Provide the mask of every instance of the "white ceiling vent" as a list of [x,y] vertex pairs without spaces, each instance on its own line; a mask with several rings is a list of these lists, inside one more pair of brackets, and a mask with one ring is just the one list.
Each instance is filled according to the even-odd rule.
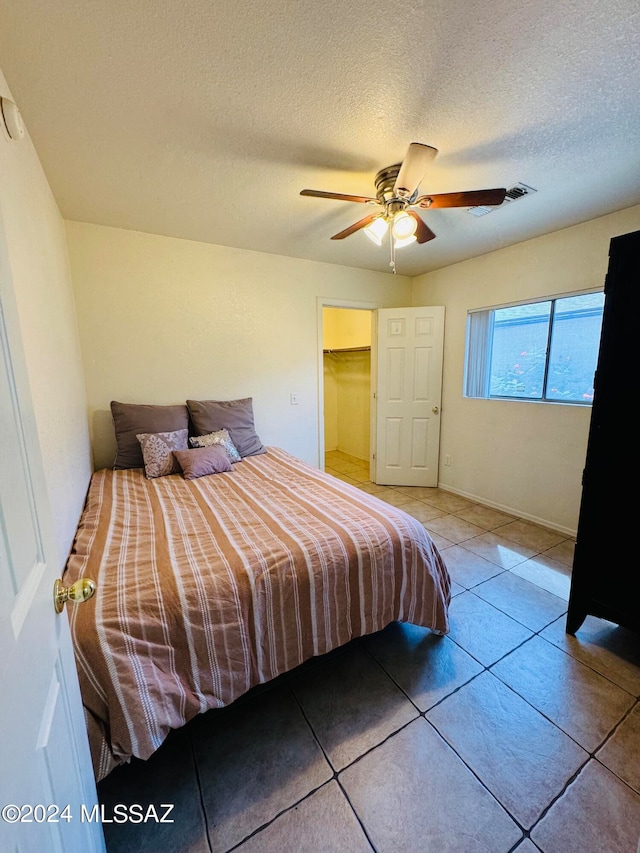
[[[507,189],[503,205],[509,202],[512,202],[531,194],[537,192],[537,190],[523,183],[518,183]],[[475,216],[482,216],[499,209],[500,206],[477,206],[468,208],[468,212]]]

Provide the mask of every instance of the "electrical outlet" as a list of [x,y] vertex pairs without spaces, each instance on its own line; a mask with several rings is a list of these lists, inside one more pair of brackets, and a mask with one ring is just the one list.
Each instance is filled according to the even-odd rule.
[[444,456],[444,465],[447,466],[451,466],[451,456],[447,454],[447,455]]

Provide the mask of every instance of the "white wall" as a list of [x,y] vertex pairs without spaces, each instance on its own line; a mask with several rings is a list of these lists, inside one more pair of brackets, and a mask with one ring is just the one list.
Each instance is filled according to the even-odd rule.
[[[277,445],[313,464],[318,464],[318,399],[320,350],[317,297],[373,303],[389,307],[411,303],[411,278],[68,221],[66,227],[80,332],[96,468],[112,464],[115,446],[109,408],[110,401],[168,404],[193,399],[229,399],[253,396],[257,432],[264,443]],[[299,405],[290,406],[290,393],[298,393]]]
[[[462,396],[467,310],[604,286],[610,237],[640,229],[640,207],[635,207],[429,273],[414,280],[413,304],[445,305],[445,345],[439,481],[446,488],[568,532],[576,531],[591,408],[557,404],[468,399]],[[442,466],[443,455],[451,456],[451,467]]]
[[[91,471],[91,461],[83,374],[63,222],[36,153],[28,136],[20,141],[10,141],[0,133],[0,206],[7,247],[9,274],[15,295],[37,430],[51,507],[59,568],[63,567],[69,552],[82,508]],[[6,81],[0,71],[0,95],[11,97]]]

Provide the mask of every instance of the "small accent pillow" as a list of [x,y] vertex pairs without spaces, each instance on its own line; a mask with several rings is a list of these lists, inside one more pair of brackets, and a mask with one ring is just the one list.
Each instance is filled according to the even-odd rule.
[[241,462],[241,457],[229,434],[228,430],[221,429],[205,435],[189,437],[189,443],[192,448],[200,448],[216,446],[222,446],[231,463]]
[[176,450],[173,454],[182,469],[184,478],[188,480],[195,479],[207,475],[231,471],[232,466],[226,451],[221,444],[187,450]]
[[173,450],[188,450],[188,429],[180,429],[173,432],[137,434],[137,438],[141,447],[146,477],[150,479],[164,476],[174,473],[179,473],[180,468],[173,455]]
[[267,452],[255,430],[252,398],[244,398],[239,400],[217,401],[210,400],[204,401],[187,400],[187,407],[196,434],[201,436],[222,429],[227,429],[241,458]]

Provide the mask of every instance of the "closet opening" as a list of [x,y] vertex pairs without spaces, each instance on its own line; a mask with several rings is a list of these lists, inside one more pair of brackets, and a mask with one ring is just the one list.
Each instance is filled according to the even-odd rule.
[[370,467],[372,440],[371,420],[372,386],[372,333],[373,311],[367,308],[343,307],[322,305],[322,346],[323,414],[321,427],[324,435],[324,460],[324,469],[350,482],[365,482],[371,479]]

